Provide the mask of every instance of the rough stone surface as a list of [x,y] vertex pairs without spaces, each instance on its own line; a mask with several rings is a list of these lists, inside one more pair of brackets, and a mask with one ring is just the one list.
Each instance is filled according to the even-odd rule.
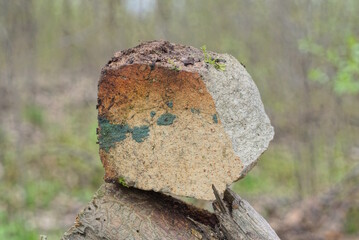
[[250,76],[239,62],[230,55],[210,53],[209,55],[225,63],[226,71],[216,70],[214,66],[205,63],[202,51],[192,47],[174,44],[164,41],[152,41],[115,54],[114,58],[103,68],[98,88],[99,134],[100,155],[105,169],[105,181],[110,182],[121,180],[134,187],[146,190],[151,190],[209,200],[214,199],[211,187],[213,183],[221,193],[226,186],[247,173],[254,165],[261,153],[265,151],[274,133],[269,120],[265,113],[258,91]]
[[226,133],[230,137],[235,154],[240,158],[244,166],[244,168],[241,174],[243,176],[255,165],[256,161],[263,152],[267,149],[269,142],[273,139],[274,131],[269,119],[265,112],[260,96],[259,92],[251,77],[246,70],[234,57],[227,54],[217,54],[213,53],[212,57],[225,60],[226,64],[226,71],[219,71],[212,67],[202,72],[204,81],[207,88],[214,100],[218,114]]

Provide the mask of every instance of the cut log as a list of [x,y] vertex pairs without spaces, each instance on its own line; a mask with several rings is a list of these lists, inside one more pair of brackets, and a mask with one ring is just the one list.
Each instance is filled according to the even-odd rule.
[[245,201],[229,189],[225,190],[225,196],[222,201],[216,191],[217,200],[214,203],[215,214],[195,208],[185,203],[166,195],[150,191],[144,191],[132,188],[127,188],[120,185],[107,183],[102,185],[92,200],[78,215],[75,224],[62,236],[62,240],[101,239],[115,240],[130,239],[247,239],[279,239],[267,222]]
[[245,175],[255,164],[259,156],[266,150],[274,132],[263,106],[258,89],[245,69],[235,58],[227,54],[218,54],[164,41],[152,41],[115,54],[114,58],[103,68],[98,87],[98,111],[100,156],[105,169],[105,182],[118,182],[140,189],[210,200],[214,199],[211,187],[213,183],[222,195],[227,186]]

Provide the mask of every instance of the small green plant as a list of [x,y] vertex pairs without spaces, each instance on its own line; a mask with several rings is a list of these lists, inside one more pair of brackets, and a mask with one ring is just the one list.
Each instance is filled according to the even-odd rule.
[[40,127],[41,127],[44,125],[45,121],[45,115],[43,109],[39,106],[32,104],[28,104],[30,105],[26,105],[23,111],[23,115],[24,119],[35,126]]
[[344,224],[344,231],[349,234],[355,234],[359,233],[359,208],[357,207],[351,207],[347,213],[346,218]]
[[181,70],[180,67],[177,67],[172,59],[168,59],[168,63],[172,65],[172,68],[171,69],[176,71],[180,71]]
[[206,44],[205,46],[204,44],[201,48],[202,52],[203,50],[204,57],[204,61],[209,64],[215,67],[216,70],[223,71],[225,70],[226,66],[224,63],[220,63],[220,61],[219,59],[215,59],[210,56],[209,55],[207,52]]
[[122,177],[121,177],[118,179],[118,183],[125,187],[129,187],[128,186],[124,178]]

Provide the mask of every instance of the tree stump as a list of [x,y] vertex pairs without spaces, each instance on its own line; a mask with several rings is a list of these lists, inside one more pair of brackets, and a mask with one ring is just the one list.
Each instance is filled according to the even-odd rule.
[[[100,157],[105,169],[105,183],[100,188],[89,205],[79,214],[74,225],[64,234],[63,239],[279,239],[275,233],[264,219],[243,199],[226,187],[245,175],[256,163],[260,155],[266,150],[274,132],[261,101],[258,89],[245,69],[234,57],[226,54],[219,54],[164,41],[153,41],[144,43],[134,48],[117,53],[102,70],[98,88],[98,136]],[[167,195],[187,196],[207,200],[213,200],[214,214],[196,208]]]
[[104,183],[99,189],[93,199],[79,214],[74,225],[63,236],[62,240],[101,239],[109,239],[113,240],[130,239],[224,239],[232,240],[245,239],[261,239],[272,240],[279,239],[277,235],[265,220],[244,200],[229,189],[225,191],[223,201],[219,197],[218,192],[214,190],[217,198],[213,204],[215,213],[211,213],[194,207],[164,194],[131,188],[127,188],[119,184]]

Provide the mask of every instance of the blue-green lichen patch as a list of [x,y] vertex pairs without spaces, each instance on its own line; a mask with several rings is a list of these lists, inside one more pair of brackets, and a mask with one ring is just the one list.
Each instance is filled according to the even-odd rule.
[[218,123],[218,119],[217,114],[213,114],[213,122],[217,124]]
[[151,111],[150,114],[151,118],[153,118],[156,114],[156,112],[155,111]]
[[143,125],[139,127],[134,127],[132,130],[132,138],[137,142],[143,142],[145,138],[147,138],[149,135],[149,126]]
[[191,112],[196,114],[200,114],[200,110],[199,109],[191,108]]
[[130,133],[131,129],[126,123],[125,125],[119,124],[111,124],[107,119],[103,118],[98,118],[100,128],[99,141],[100,148],[104,149],[107,153],[108,152],[110,147],[114,147],[115,146],[115,142],[120,142],[126,139],[126,133]]
[[165,113],[161,115],[157,120],[157,125],[163,125],[165,126],[173,124],[174,119],[175,121],[176,115],[174,115],[170,113]]
[[127,134],[132,134],[132,139],[139,143],[144,141],[149,135],[149,126],[144,125],[137,127],[130,128],[127,124],[112,124],[105,118],[100,117],[98,118],[100,130],[99,137],[99,142],[100,148],[108,152],[111,147],[115,147],[115,142],[120,142],[126,139]]
[[169,101],[166,103],[168,107],[172,109],[173,107],[173,101]]

